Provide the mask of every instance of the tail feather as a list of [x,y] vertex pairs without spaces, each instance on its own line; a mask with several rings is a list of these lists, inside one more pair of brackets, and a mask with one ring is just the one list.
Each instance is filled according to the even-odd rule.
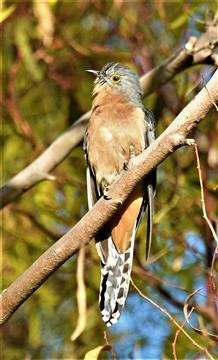
[[120,316],[124,306],[129,288],[132,265],[134,245],[135,232],[136,226],[134,226],[129,245],[127,249],[124,253],[119,253],[116,248],[111,238],[108,239],[108,247],[109,255],[105,264],[102,263],[101,274],[101,287],[99,299],[100,307],[101,312],[103,321],[109,326],[116,323]]

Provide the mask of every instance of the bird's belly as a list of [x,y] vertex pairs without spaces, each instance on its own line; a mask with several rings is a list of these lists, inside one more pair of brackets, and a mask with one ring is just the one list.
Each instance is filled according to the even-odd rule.
[[144,135],[141,129],[132,128],[132,126],[127,129],[125,127],[115,126],[116,127],[103,125],[97,128],[96,131],[92,132],[92,138],[89,138],[89,145],[88,150],[90,163],[95,173],[97,182],[100,186],[103,181],[107,185],[111,185],[123,169],[130,158],[132,153],[136,156],[144,150],[145,146]]
[[113,141],[113,132],[108,128],[104,126],[101,126],[99,130],[99,134],[103,141],[105,141],[105,143],[111,143],[109,142]]
[[116,107],[111,103],[105,104],[98,107],[92,113],[88,128],[88,141],[87,146],[89,162],[96,176],[97,183],[101,186],[103,181],[109,185],[113,182],[123,169],[125,164],[127,163],[132,155],[135,156],[142,152],[145,148],[145,124],[143,109],[122,102],[116,103]]

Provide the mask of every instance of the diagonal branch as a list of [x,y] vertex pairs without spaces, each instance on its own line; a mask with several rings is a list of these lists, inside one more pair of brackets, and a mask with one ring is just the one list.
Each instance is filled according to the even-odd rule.
[[[68,232],[44,253],[18,278],[3,292],[1,299],[1,323],[5,322],[28,297],[57,269],[69,258],[76,253],[79,249],[88,244],[91,240],[104,225],[112,217],[127,198],[138,182],[180,146],[187,144],[187,136],[192,130],[206,115],[213,105],[204,87],[196,96],[182,111],[164,132],[158,137],[154,143],[141,154],[134,159],[134,165],[127,170],[123,172],[122,176],[111,187],[108,193],[109,200],[101,198],[89,212]],[[218,102],[218,94],[217,90],[218,76],[218,69],[209,81],[207,87],[212,97],[214,102]]]
[[26,191],[32,187],[36,184],[43,180],[52,180],[54,179],[49,173],[66,158],[73,148],[77,146],[82,140],[87,121],[90,115],[89,111],[77,120],[75,124],[57,138],[40,156],[29,165],[21,171],[5,184],[0,190],[0,208],[3,207],[16,199]]
[[[87,122],[90,116],[90,111],[82,116],[65,132],[61,135],[34,161],[6,183],[0,190],[0,207],[3,207],[16,199],[29,189],[39,182],[45,180],[51,180],[52,176],[48,174],[57,167],[68,155],[74,147],[81,143],[85,130]],[[218,17],[215,16],[214,20],[207,27],[206,32],[201,35],[197,38],[191,37],[182,49],[174,54],[162,64],[153,69],[141,77],[140,81],[144,92],[144,97],[153,92],[173,78],[179,73],[197,64],[205,64],[218,65],[218,60],[216,51],[218,43],[217,35],[217,25]]]
[[206,31],[198,37],[191,36],[185,44],[183,49],[174,54],[168,59],[164,63],[152,70],[141,78],[141,84],[144,90],[144,95],[146,96],[170,80],[176,75],[181,72],[193,66],[200,64],[205,63],[218,66],[218,40],[217,36],[218,28],[218,11],[213,19],[209,19],[206,23]]

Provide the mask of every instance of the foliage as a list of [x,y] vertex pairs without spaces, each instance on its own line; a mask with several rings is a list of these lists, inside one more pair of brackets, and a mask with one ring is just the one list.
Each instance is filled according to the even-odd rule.
[[[1,14],[2,28],[2,49],[3,67],[1,71],[3,91],[2,103],[3,123],[1,133],[3,183],[9,179],[37,157],[49,144],[91,106],[92,77],[84,69],[100,69],[106,62],[117,61],[132,66],[141,74],[160,64],[185,42],[191,34],[198,35],[203,29],[202,23],[207,9],[215,10],[215,2],[179,1],[174,2],[113,0],[105,2],[97,0],[67,1],[39,1],[27,2],[5,1]],[[196,325],[213,333],[216,325],[209,313],[215,314],[214,293],[209,274],[215,244],[202,214],[199,181],[193,148],[182,148],[167,159],[158,169],[158,184],[155,205],[154,231],[151,258],[144,267],[145,240],[145,224],[141,225],[137,234],[133,277],[144,293],[166,307],[180,321],[184,320],[182,309],[187,296],[203,284],[206,290],[196,297],[196,314],[192,319]],[[3,357],[8,360],[25,358],[36,359],[51,359],[83,358],[87,352],[95,348],[99,350],[104,341],[104,327],[98,309],[99,262],[93,243],[86,248],[85,267],[85,278],[87,301],[87,322],[84,332],[73,342],[69,340],[77,324],[78,311],[76,300],[76,258],[71,259],[65,264],[18,310],[4,327],[4,338]],[[56,180],[39,183],[16,201],[5,208],[3,212],[4,257],[3,262],[3,289],[17,277],[46,249],[81,218],[87,210],[85,175],[85,162],[81,143],[54,171]],[[119,359],[136,358],[172,358],[172,345],[175,335],[175,326],[154,308],[139,297],[135,289],[131,288],[126,308],[118,324],[108,331],[111,343]],[[202,75],[207,76],[212,69],[205,66],[191,69],[179,75],[158,91],[145,99],[145,105],[153,111],[157,120],[157,133],[160,134],[203,85]],[[210,220],[215,223],[216,197],[215,199],[217,157],[216,140],[215,110],[212,110],[193,135],[198,144],[205,190],[206,204]],[[197,358],[199,350],[180,333],[177,345],[177,357],[182,358]],[[214,342],[189,330],[192,337],[215,353]]]

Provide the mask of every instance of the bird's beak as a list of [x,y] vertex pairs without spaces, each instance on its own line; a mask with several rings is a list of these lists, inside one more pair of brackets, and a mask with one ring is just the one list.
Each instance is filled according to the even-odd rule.
[[99,75],[99,71],[93,70],[85,70],[88,72],[92,73],[97,77]]

